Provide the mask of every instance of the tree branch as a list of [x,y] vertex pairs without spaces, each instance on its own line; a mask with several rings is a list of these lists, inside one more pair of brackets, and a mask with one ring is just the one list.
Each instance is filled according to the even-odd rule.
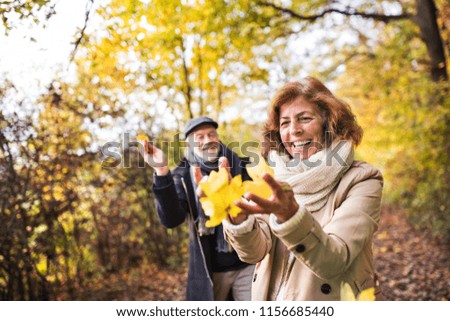
[[307,15],[302,15],[290,9],[282,7],[272,3],[263,1],[259,1],[258,5],[272,8],[276,10],[289,15],[293,18],[298,20],[311,21],[313,22],[321,18],[330,13],[338,13],[347,16],[359,16],[363,18],[369,18],[386,23],[397,20],[410,19],[414,16],[410,14],[389,15],[376,13],[366,13],[351,9],[348,11],[337,9],[330,8],[325,10],[320,13],[313,15],[305,16]]
[[186,87],[186,91],[184,93],[186,100],[186,106],[188,110],[189,114],[189,119],[195,118],[192,109],[192,87],[190,83],[189,76],[190,75],[186,59],[186,54],[185,56],[186,51],[183,38],[181,36],[177,38],[180,42],[181,52],[181,57],[183,65],[183,73]]
[[86,4],[85,19],[83,27],[80,32],[78,38],[75,40],[73,49],[70,57],[70,61],[73,61],[77,50],[79,45],[84,37],[85,31],[87,27],[88,22],[90,15],[90,13],[94,3],[94,0],[88,0],[88,2]]

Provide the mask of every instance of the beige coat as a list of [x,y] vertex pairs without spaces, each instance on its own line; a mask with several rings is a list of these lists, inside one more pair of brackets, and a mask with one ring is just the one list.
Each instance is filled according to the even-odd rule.
[[252,231],[241,234],[236,234],[225,228],[226,236],[243,261],[256,264],[252,288],[252,300],[273,300],[277,299],[290,300],[340,300],[340,283],[345,282],[350,284],[356,294],[375,285],[374,269],[372,262],[372,237],[378,226],[380,215],[380,206],[383,182],[382,175],[378,170],[364,162],[355,161],[329,196],[326,205],[318,211],[310,213],[302,207],[296,215],[295,229],[275,233],[270,224],[268,215],[257,215]]

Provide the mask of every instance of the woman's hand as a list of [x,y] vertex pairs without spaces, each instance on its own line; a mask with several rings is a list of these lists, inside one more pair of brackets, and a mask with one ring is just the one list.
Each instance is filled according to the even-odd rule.
[[270,175],[266,173],[262,177],[272,190],[273,194],[268,200],[251,193],[246,193],[245,198],[250,202],[240,201],[234,203],[243,210],[240,215],[259,214],[270,214],[272,213],[276,216],[279,223],[283,223],[289,219],[298,211],[299,207],[298,203],[296,202],[292,188],[286,182],[278,182]]

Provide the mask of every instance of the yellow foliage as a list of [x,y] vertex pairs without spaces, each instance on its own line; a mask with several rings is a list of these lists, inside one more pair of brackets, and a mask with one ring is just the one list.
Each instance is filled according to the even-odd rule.
[[383,232],[382,232],[376,235],[376,238],[380,240],[387,239],[388,235],[389,234],[385,231]]
[[269,186],[264,180],[260,178],[257,178],[252,181],[246,181],[243,183],[244,191],[247,193],[251,193],[263,198],[268,199],[271,195],[272,197],[272,190]]
[[252,164],[247,165],[246,168],[249,175],[252,179],[262,178],[262,177],[265,173],[269,173],[272,177],[274,175],[274,171],[264,160],[260,155],[259,160],[261,161],[258,161]]
[[240,211],[240,208],[233,204],[240,199],[244,192],[241,175],[238,175],[229,180],[228,171],[224,168],[220,168],[219,171],[213,171],[209,176],[207,181],[199,184],[206,196],[206,197],[199,198],[203,209],[205,213],[210,219],[206,222],[206,227],[213,227],[221,224],[222,220],[226,218],[228,214],[234,217],[238,215]]
[[149,137],[147,135],[143,134],[140,134],[135,137],[137,138],[135,139],[144,141],[148,142],[149,141]]
[[47,261],[45,256],[41,255],[39,255],[37,265],[36,263],[36,268],[39,273],[44,275],[47,274]]
[[351,287],[348,283],[342,283],[341,285],[341,289],[340,293],[341,297],[341,301],[375,301],[375,290],[373,287],[364,290],[359,294],[357,298],[355,296],[353,291]]
[[246,166],[249,175],[253,181],[245,181],[243,184],[245,192],[249,192],[265,199],[269,198],[272,194],[272,190],[268,184],[261,177],[266,173],[270,174],[273,178],[274,173],[273,169],[266,163],[262,157],[259,157],[260,161],[253,164],[250,164]]
[[55,200],[59,201],[63,201],[65,200],[64,189],[62,186],[58,185],[55,185],[53,189],[53,196]]
[[200,199],[204,212],[209,218],[206,224],[207,227],[212,227],[221,224],[221,221],[226,218],[228,213],[231,217],[235,217],[242,211],[234,203],[240,200],[244,193],[249,192],[263,198],[268,198],[272,195],[272,191],[268,184],[261,178],[266,172],[273,176],[273,168],[272,170],[261,157],[262,161],[252,165],[247,165],[247,170],[253,181],[247,181],[243,182],[240,175],[236,176],[229,180],[229,174],[225,168],[221,168],[217,171],[211,172],[206,182],[200,182],[199,184],[206,196]]
[[375,289],[373,288],[374,287],[363,290],[358,296],[358,301],[375,301]]
[[220,168],[219,171],[212,171],[209,176],[207,181],[205,182],[200,182],[199,184],[202,189],[207,196],[212,195],[212,194],[217,192],[218,191],[228,183],[228,173],[225,168]]

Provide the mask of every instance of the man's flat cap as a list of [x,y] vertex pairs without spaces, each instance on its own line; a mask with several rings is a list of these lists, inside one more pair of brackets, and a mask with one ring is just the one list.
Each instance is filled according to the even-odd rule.
[[204,117],[200,117],[194,118],[188,121],[184,129],[184,134],[185,138],[198,127],[204,125],[210,125],[217,129],[219,124],[209,117],[203,116]]

